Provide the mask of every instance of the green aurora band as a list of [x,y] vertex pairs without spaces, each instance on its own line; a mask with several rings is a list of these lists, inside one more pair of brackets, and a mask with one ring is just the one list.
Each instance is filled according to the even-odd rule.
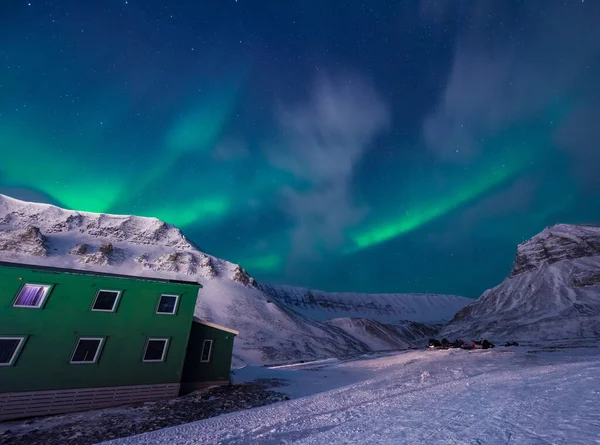
[[350,254],[385,242],[413,231],[437,219],[482,196],[491,190],[516,177],[530,162],[533,157],[533,151],[525,144],[517,144],[498,140],[492,142],[493,148],[497,146],[496,155],[490,154],[488,160],[488,167],[473,173],[463,171],[453,186],[446,188],[444,194],[428,199],[421,199],[419,203],[406,206],[407,210],[388,220],[370,224],[365,228],[360,228],[349,235],[352,245],[344,250],[344,254]]

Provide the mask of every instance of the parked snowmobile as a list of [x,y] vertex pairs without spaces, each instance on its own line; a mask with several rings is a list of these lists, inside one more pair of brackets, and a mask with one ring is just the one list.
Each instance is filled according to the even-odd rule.
[[515,346],[519,346],[519,344],[515,341],[512,341],[508,342],[503,346],[508,347]]
[[493,348],[496,346],[494,344],[485,339],[478,341],[472,341],[471,344],[471,348],[469,349],[488,349]]
[[487,349],[494,348],[495,346],[494,344],[490,342],[486,339],[483,339],[481,343],[483,349]]
[[465,342],[459,339],[458,339],[451,343],[450,347],[453,348],[462,348],[462,347],[465,343]]
[[429,345],[428,347],[432,349],[435,348],[442,348],[442,343],[436,339],[432,338],[433,339],[429,339]]

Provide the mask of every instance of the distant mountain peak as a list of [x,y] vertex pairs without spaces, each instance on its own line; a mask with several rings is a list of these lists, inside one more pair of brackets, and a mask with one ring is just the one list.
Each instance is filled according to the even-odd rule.
[[547,228],[527,241],[518,246],[517,253],[511,276],[538,269],[544,263],[551,264],[562,260],[596,256],[600,254],[600,227],[589,225],[577,225],[559,224]]
[[600,336],[600,227],[588,225],[576,225],[560,224],[548,228],[518,246],[516,261],[510,276],[497,286],[488,290],[477,300],[457,312],[450,324],[441,333],[449,338],[468,336],[475,338],[486,337],[493,339],[530,339],[543,340]]

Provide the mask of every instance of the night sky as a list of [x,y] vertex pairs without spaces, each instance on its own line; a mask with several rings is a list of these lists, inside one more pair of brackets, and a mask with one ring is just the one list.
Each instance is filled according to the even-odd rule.
[[260,280],[340,291],[453,293],[473,297],[500,282],[510,270],[517,244],[556,222],[600,222],[600,2],[593,0],[540,1],[359,0],[120,0],[1,0],[0,11],[0,193],[84,211],[154,216],[176,225],[204,251],[240,264]]

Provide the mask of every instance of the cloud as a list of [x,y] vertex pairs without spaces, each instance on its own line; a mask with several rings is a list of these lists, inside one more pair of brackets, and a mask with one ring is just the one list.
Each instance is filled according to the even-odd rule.
[[[582,180],[585,186],[592,186],[593,193],[597,195],[600,184],[600,174],[598,174],[598,167],[600,163],[600,129],[598,125],[600,121],[600,94],[595,94],[579,105],[561,125],[555,136],[555,142],[559,148],[571,156],[573,161],[573,174]],[[600,93],[600,89],[595,93]]]
[[251,154],[248,147],[244,141],[235,138],[227,137],[217,143],[212,153],[212,156],[214,160],[223,162],[234,161],[246,158]]
[[381,133],[390,125],[390,110],[372,86],[357,78],[322,78],[317,81],[306,102],[290,106],[279,106],[276,113],[282,137],[279,144],[268,151],[268,158],[274,166],[292,174],[298,182],[298,187],[289,187],[282,190],[283,208],[294,221],[291,237],[293,258],[317,257],[320,252],[338,247],[344,240],[344,229],[359,222],[365,216],[365,209],[354,203],[351,194],[351,185],[356,165]]
[[486,0],[479,2],[445,2],[445,8],[437,2],[423,2],[427,16],[445,17],[452,12],[451,8],[458,8],[458,14],[470,25],[461,27],[465,31],[458,36],[453,63],[446,87],[437,105],[423,122],[423,134],[426,145],[440,159],[450,162],[467,162],[481,151],[481,139],[533,117],[574,93],[592,63],[600,54],[600,28],[596,20],[600,15],[600,2],[545,2],[543,8],[523,1],[517,6],[501,1]]

